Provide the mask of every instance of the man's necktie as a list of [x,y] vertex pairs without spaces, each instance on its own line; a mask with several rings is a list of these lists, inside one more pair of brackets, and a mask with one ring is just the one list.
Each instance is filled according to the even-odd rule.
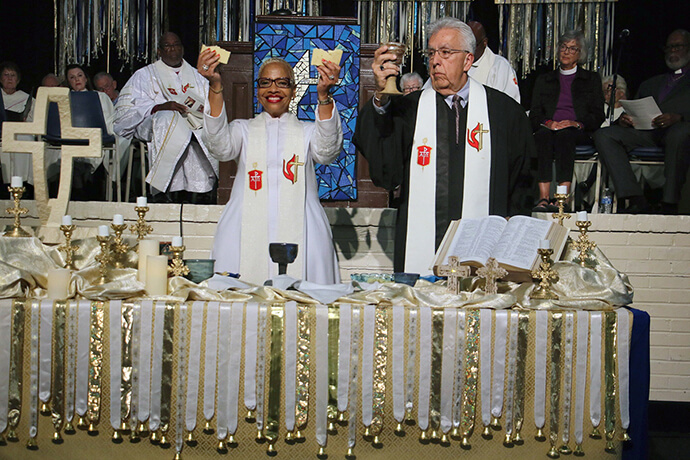
[[459,144],[460,122],[460,118],[461,102],[462,98],[457,94],[455,94],[452,99],[453,103],[453,107],[455,114],[455,118],[456,144]]

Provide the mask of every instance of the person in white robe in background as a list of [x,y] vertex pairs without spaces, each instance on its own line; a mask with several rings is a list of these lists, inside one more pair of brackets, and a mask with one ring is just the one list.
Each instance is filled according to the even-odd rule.
[[[270,259],[267,245],[272,242],[293,242],[299,245],[297,260],[288,266],[287,275],[320,284],[334,284],[340,281],[338,264],[329,223],[319,200],[314,163],[327,164],[336,159],[342,148],[343,136],[340,118],[328,90],[337,84],[340,66],[326,60],[317,69],[320,75],[317,86],[318,103],[315,123],[301,121],[287,110],[295,92],[294,71],[286,61],[273,57],[262,64],[257,82],[257,98],[264,111],[252,120],[234,120],[228,124],[222,93],[220,74],[216,70],[219,57],[211,50],[200,53],[197,70],[211,82],[204,114],[204,137],[212,154],[221,161],[236,160],[238,168],[230,199],[219,221],[214,241],[212,256],[216,261],[215,271],[240,273],[243,280],[258,284],[277,274],[277,266]],[[263,191],[265,197],[262,206],[255,206]],[[291,239],[292,235],[302,235]]]
[[158,52],[160,60],[135,72],[120,92],[116,108],[114,127],[116,133],[129,139],[135,137],[148,143],[150,171],[146,180],[154,190],[154,194],[182,191],[197,193],[211,192],[216,185],[218,173],[218,162],[211,157],[201,137],[202,114],[204,97],[208,90],[208,81],[199,74],[196,69],[183,59],[184,49],[179,37],[171,32],[166,32],[160,39]]
[[[7,121],[32,121],[33,117],[35,102],[29,94],[17,88],[21,78],[21,72],[16,64],[10,61],[0,64],[0,84],[2,88],[1,93]],[[20,176],[25,183],[33,184],[32,154],[4,152],[0,150],[0,157],[2,165],[2,180],[4,184],[9,184],[12,176]],[[22,135],[19,140],[33,140],[34,136]]]

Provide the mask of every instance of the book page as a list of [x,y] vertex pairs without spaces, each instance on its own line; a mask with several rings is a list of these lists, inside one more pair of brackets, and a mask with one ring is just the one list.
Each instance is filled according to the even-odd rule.
[[450,248],[443,261],[443,265],[448,264],[448,257],[454,255],[458,257],[461,263],[466,262],[475,262],[484,264],[491,255],[492,250],[499,240],[507,222],[504,218],[497,216],[490,216],[482,219],[461,219],[457,230],[451,243]]
[[648,130],[655,129],[651,121],[662,113],[653,97],[649,96],[642,99],[634,100],[622,100],[620,101],[626,113],[632,117],[634,124],[634,128],[640,130]]
[[538,255],[537,251],[541,239],[547,239],[547,235],[552,224],[548,221],[524,216],[514,216],[508,222],[501,240],[494,250],[492,255],[499,263],[526,270],[530,270],[535,259]]

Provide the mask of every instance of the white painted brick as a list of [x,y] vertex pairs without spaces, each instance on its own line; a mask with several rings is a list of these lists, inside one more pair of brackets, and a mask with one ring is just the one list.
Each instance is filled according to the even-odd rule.
[[[678,319],[670,321],[671,332],[681,332],[690,333],[690,319]],[[687,344],[690,345],[690,337],[689,335]]]
[[653,233],[631,233],[628,238],[628,244],[631,246],[657,246],[668,247],[673,245],[674,236],[673,234]]
[[672,329],[672,320],[669,319],[657,318],[652,317],[651,322],[650,329],[654,331],[665,332],[670,332]]
[[690,361],[690,347],[688,347],[686,341],[686,346],[682,348],[678,347],[674,348],[669,348],[668,353],[669,351],[669,361]]
[[686,391],[678,391],[650,388],[650,400],[655,401],[683,401],[685,402],[690,401],[690,392]]
[[684,347],[690,344],[690,333],[684,332],[677,332],[679,333],[669,332],[653,331],[650,335],[650,341],[656,346],[673,346]]
[[[690,289],[690,275],[686,274],[682,276],[676,276],[672,277],[664,276],[647,276],[648,281],[650,286],[654,286],[660,288],[681,288]],[[690,296],[686,301],[690,301]]]
[[668,389],[686,390],[690,389],[690,376],[669,376],[668,385]]
[[668,348],[664,347],[658,347],[650,344],[650,358],[651,360],[668,362],[670,360],[670,356]]
[[670,389],[669,383],[669,379],[670,380],[668,376],[661,376],[651,375],[650,380],[650,386],[653,388],[659,388]]
[[652,360],[650,363],[651,373],[655,375],[673,375],[690,376],[690,363],[680,363],[676,362],[662,361]]

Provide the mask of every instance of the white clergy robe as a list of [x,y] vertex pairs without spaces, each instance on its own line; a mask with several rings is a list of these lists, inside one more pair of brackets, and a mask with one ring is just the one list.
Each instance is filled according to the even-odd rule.
[[476,60],[468,72],[468,75],[486,86],[496,89],[506,94],[511,97],[519,103],[520,101],[520,93],[515,71],[507,60],[501,56],[493,53],[491,49],[487,47],[482,55],[480,59]]
[[[0,159],[2,166],[2,179],[4,184],[9,184],[12,176],[21,176],[24,182],[33,184],[32,158],[32,154],[22,153],[3,152],[0,147]],[[11,95],[0,89],[2,95],[4,108],[6,112],[10,112],[19,117],[25,110],[27,102],[30,100],[30,95],[24,91],[18,90]],[[35,104],[35,100],[31,99],[31,107],[27,117],[26,121],[32,122]],[[30,135],[19,136],[19,140],[33,140],[34,136]]]
[[[210,156],[209,152],[201,138],[201,129],[192,129],[184,117],[177,112],[168,110],[151,113],[154,106],[173,100],[184,104],[187,92],[194,92],[202,101],[208,91],[208,81],[194,68],[184,60],[180,68],[174,68],[164,65],[151,64],[135,72],[120,92],[115,109],[114,129],[116,134],[131,139],[135,137],[147,142],[148,148],[150,171],[146,181],[159,191],[168,192],[184,190],[199,193],[209,192],[214,186],[218,173],[218,162]],[[176,141],[170,144],[171,132]]]
[[[328,164],[336,159],[342,147],[343,138],[340,118],[335,107],[329,120],[318,120],[314,123],[297,121],[303,130],[304,151],[298,160],[305,165],[299,167],[299,173],[306,181],[306,194],[304,200],[303,239],[298,250],[303,257],[302,279],[321,284],[334,284],[340,281],[338,264],[329,223],[319,200],[314,163]],[[238,168],[230,199],[223,212],[219,221],[214,241],[212,256],[216,261],[215,270],[242,274],[242,278],[257,285],[278,273],[276,264],[266,259],[266,274],[256,274],[250,279],[243,273],[241,260],[252,255],[253,247],[241,247],[241,237],[244,194],[247,189],[248,174],[254,165],[247,164],[249,140],[249,120],[235,120],[228,124],[224,106],[219,117],[211,117],[207,110],[204,114],[204,139],[213,156],[221,161],[236,160]],[[266,150],[267,170],[263,174],[263,184],[268,187],[267,209],[255,211],[268,213],[268,242],[281,242],[276,240],[280,200],[280,186],[285,183],[282,161],[289,119],[295,115],[287,113],[278,118],[272,118],[266,114],[258,115],[266,118]]]

